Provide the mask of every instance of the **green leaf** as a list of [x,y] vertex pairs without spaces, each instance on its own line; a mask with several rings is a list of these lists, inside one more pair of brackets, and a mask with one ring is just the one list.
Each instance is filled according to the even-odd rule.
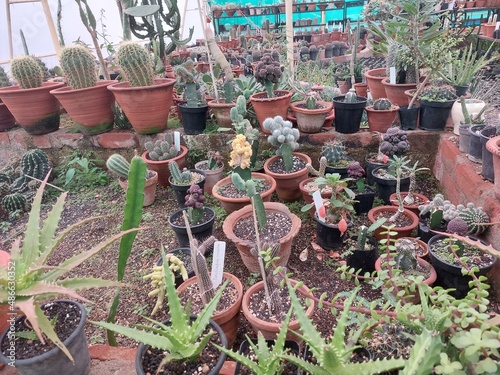
[[126,14],[135,17],[147,17],[152,15],[159,11],[160,7],[159,5],[155,4],[153,5],[142,5],[125,9],[124,12]]

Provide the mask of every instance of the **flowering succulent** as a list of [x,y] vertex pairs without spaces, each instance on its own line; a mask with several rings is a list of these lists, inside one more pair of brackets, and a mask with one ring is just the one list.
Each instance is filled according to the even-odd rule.
[[252,148],[250,144],[247,140],[245,135],[241,134],[237,134],[235,138],[231,144],[232,150],[230,154],[231,160],[229,161],[229,165],[234,168],[234,172],[240,175],[245,181],[251,178],[251,172],[249,169],[251,161],[252,152]]
[[195,184],[190,186],[185,197],[185,205],[187,208],[187,212],[189,220],[191,224],[198,224],[202,221],[203,217],[204,210],[203,209],[205,198],[203,191],[200,186]]
[[269,99],[274,96],[273,92],[274,84],[278,83],[282,75],[282,71],[281,64],[273,58],[271,54],[267,53],[263,55],[254,72],[254,75],[258,83],[264,84]]

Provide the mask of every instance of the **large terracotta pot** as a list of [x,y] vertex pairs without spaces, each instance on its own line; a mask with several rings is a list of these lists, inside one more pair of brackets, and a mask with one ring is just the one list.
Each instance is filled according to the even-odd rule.
[[[251,254],[251,250],[255,245],[254,241],[247,239],[242,239],[236,236],[234,232],[234,227],[237,222],[242,219],[253,215],[253,210],[251,204],[246,206],[228,215],[224,221],[223,226],[223,231],[227,238],[235,244],[245,265],[250,272],[256,273],[260,272],[260,268],[257,259]],[[293,239],[298,233],[301,227],[301,219],[291,212],[286,205],[276,202],[264,202],[266,212],[274,212],[283,214],[289,217],[291,221],[291,227],[289,232],[283,237],[278,240],[281,246],[277,255],[280,259],[275,264],[279,266],[286,266],[291,253],[291,248]]]
[[231,108],[235,106],[235,102],[229,103],[221,102],[217,102],[217,100],[212,100],[207,102],[208,106],[212,112],[215,117],[218,124],[221,127],[232,128],[232,121],[230,116],[230,112]]
[[[149,206],[154,203],[155,198],[156,194],[156,185],[158,181],[158,173],[155,171],[150,171],[153,175],[149,178],[146,181],[144,189],[144,196],[143,207]],[[126,193],[128,188],[128,180],[124,180],[123,178],[119,177],[118,181],[120,185]]]
[[[256,334],[260,332],[268,340],[274,340],[281,328],[282,323],[277,323],[265,321],[256,317],[250,310],[249,307],[250,298],[265,287],[262,280],[249,288],[245,293],[243,297],[242,306],[243,313],[248,321],[252,326]],[[289,322],[287,338],[288,340],[302,341],[297,336],[292,334],[290,331],[300,332],[300,325],[298,320],[292,320]],[[307,308],[306,313],[310,318],[314,312],[315,302],[309,298],[310,304]],[[306,294],[310,289],[303,285],[300,289]],[[290,278],[291,285],[294,286],[299,282]]]
[[306,101],[300,101],[289,104],[292,110],[293,110],[296,118],[297,124],[299,131],[306,133],[316,133],[320,132],[325,122],[327,116],[333,107],[333,103],[329,102],[317,101],[316,104],[322,107],[321,108],[315,109],[310,109],[304,108]]
[[[250,199],[248,196],[239,198],[232,198],[226,197],[220,194],[218,189],[231,183],[231,176],[228,176],[219,181],[213,186],[212,193],[214,198],[218,199],[221,205],[225,210],[229,214],[246,206],[250,204]],[[260,179],[266,182],[272,184],[269,190],[260,194],[264,202],[270,202],[273,193],[276,189],[277,184],[273,177],[263,173],[251,172],[252,179]]]
[[31,135],[38,135],[50,133],[59,129],[60,119],[60,105],[56,98],[50,94],[50,90],[65,86],[64,82],[44,82],[42,87],[30,89],[20,89],[19,86],[11,86],[0,89],[0,98],[24,130]]
[[5,131],[10,129],[14,127],[16,123],[15,119],[8,109],[6,105],[0,102],[0,131]]
[[[416,214],[411,211],[404,209],[403,214],[407,216],[411,220],[411,224],[407,226],[403,227],[395,227],[391,230],[397,233],[396,235],[391,238],[395,239],[405,237],[411,237],[413,230],[417,227],[419,222],[419,218]],[[394,215],[399,208],[395,206],[378,206],[373,208],[368,212],[367,216],[370,222],[373,223],[379,219],[377,215],[381,212],[389,212]],[[381,235],[382,232],[387,231],[381,227],[376,229],[374,233],[374,237],[378,240],[386,238],[386,235]]]
[[388,110],[374,110],[372,105],[365,107],[367,115],[368,124],[370,131],[377,131],[381,133],[385,133],[389,127],[396,123],[399,123],[399,118],[398,113],[400,106],[392,106],[392,108]]
[[488,142],[487,140],[486,146],[487,150],[491,152],[493,157],[494,181],[494,190],[497,200],[500,200],[500,136],[495,136],[497,137],[491,138]]
[[173,87],[176,81],[175,79],[163,78],[159,79],[155,79],[153,86],[132,87],[128,81],[109,85],[108,89],[112,91],[116,100],[129,120],[135,131],[139,134],[152,134],[160,132],[166,129],[171,106],[173,105]]
[[[223,274],[223,284],[228,278],[235,287],[237,291],[237,296],[236,301],[225,310],[220,312],[215,313],[212,317],[212,320],[218,324],[225,333],[228,343],[228,347],[232,347],[236,337],[239,325],[240,310],[243,298],[243,286],[240,280],[232,274],[225,272]],[[177,289],[178,293],[180,293],[185,290],[193,284],[197,284],[198,280],[197,276],[194,276],[183,282]]]
[[371,94],[373,100],[386,97],[385,86],[382,84],[382,80],[386,78],[386,68],[378,68],[376,69],[368,70],[365,74],[366,81]]
[[273,98],[268,98],[267,93],[263,92],[257,93],[250,96],[250,100],[253,106],[262,131],[266,134],[270,134],[270,132],[263,128],[263,123],[266,118],[278,116],[278,115],[285,119],[286,119],[287,114],[293,92],[285,90],[275,90]]
[[114,119],[114,114],[112,108],[115,100],[113,94],[107,88],[110,84],[117,83],[117,81],[99,81],[96,86],[80,89],[73,89],[67,86],[56,89],[50,91],[57,99],[65,109],[79,130],[86,135],[100,134],[109,130],[113,127]]
[[382,79],[382,84],[384,85],[386,96],[394,105],[403,106],[409,104],[409,99],[405,92],[407,90],[416,89],[416,83],[406,84],[391,84],[388,78]]
[[[291,202],[300,199],[302,195],[299,188],[300,182],[308,177],[308,172],[305,167],[298,171],[291,173],[285,173],[281,174],[270,171],[268,167],[282,156],[273,156],[264,162],[264,167],[265,173],[271,176],[276,180],[277,186],[276,190],[279,199],[287,202]],[[311,163],[311,160],[309,156],[301,153],[293,153],[293,155],[298,157],[306,163]]]
[[176,161],[182,171],[186,164],[186,156],[188,151],[187,147],[181,145],[181,153],[177,156],[171,159],[162,161],[157,161],[149,159],[149,151],[144,152],[141,157],[146,162],[148,170],[156,171],[158,174],[158,182],[160,185],[165,187],[170,185],[169,180],[170,175],[170,171],[168,165],[170,161]]

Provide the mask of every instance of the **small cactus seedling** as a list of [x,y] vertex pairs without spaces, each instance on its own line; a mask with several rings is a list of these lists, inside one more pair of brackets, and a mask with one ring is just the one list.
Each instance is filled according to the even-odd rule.
[[385,98],[380,98],[376,100],[375,100],[373,104],[373,109],[376,110],[390,110],[392,106],[392,104],[389,99]]
[[278,148],[275,154],[282,157],[285,168],[287,171],[292,169],[293,165],[293,151],[299,147],[298,141],[300,134],[298,129],[293,128],[291,122],[283,119],[280,115],[273,118],[267,118],[263,123],[263,127],[271,132],[271,134],[268,138],[268,142],[272,145]]
[[13,59],[11,63],[11,72],[15,80],[19,86],[23,89],[37,88],[42,86],[43,82],[43,72],[36,60],[31,56],[21,56]]
[[66,47],[62,50],[60,58],[60,63],[69,86],[74,89],[81,89],[95,86],[97,83],[97,65],[94,57],[90,51],[85,47],[81,45],[74,45],[72,46]]

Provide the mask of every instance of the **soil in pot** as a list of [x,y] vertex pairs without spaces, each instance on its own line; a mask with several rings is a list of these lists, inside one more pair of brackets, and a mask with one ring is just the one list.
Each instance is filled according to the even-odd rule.
[[[413,230],[417,227],[419,220],[418,216],[412,212],[405,209],[402,214],[394,221],[388,221],[395,213],[399,209],[394,206],[378,206],[368,212],[368,219],[373,223],[382,218],[387,218],[387,225],[396,225],[392,230],[397,232],[397,235],[391,238],[397,238],[410,236]],[[377,228],[374,233],[374,237],[379,240],[386,238],[386,235],[380,234],[386,230],[382,228]]]
[[[423,195],[417,193],[413,193],[414,202],[410,205],[405,203],[404,200],[408,194],[407,192],[401,192],[400,194],[403,201],[403,207],[413,212],[418,216],[420,211],[419,211],[418,207],[421,205],[429,203],[429,199]],[[398,202],[396,193],[394,193],[390,195],[390,200],[391,204],[395,206],[399,206],[399,202]]]
[[[279,241],[279,239],[284,237],[289,233],[292,223],[289,217],[279,212],[266,212],[267,222],[267,227],[259,231],[261,241],[273,243]],[[241,219],[234,224],[234,233],[238,238],[251,241],[256,241],[255,234],[253,216],[249,216]]]
[[[378,197],[382,199],[386,204],[391,204],[390,195],[396,192],[396,187],[397,181],[394,177],[393,178],[394,174],[388,172],[388,169],[384,167],[380,167],[373,170],[372,175],[375,182],[377,186],[377,191]],[[400,192],[407,192],[409,188],[410,182],[410,172],[406,171],[403,171],[400,182]]]
[[[207,238],[212,234],[215,217],[215,213],[210,207],[204,207],[203,217],[199,224],[194,224],[190,225],[191,230],[193,237],[201,241]],[[175,234],[180,247],[189,247],[190,244],[183,215],[184,209],[177,211],[168,218],[168,222]]]

